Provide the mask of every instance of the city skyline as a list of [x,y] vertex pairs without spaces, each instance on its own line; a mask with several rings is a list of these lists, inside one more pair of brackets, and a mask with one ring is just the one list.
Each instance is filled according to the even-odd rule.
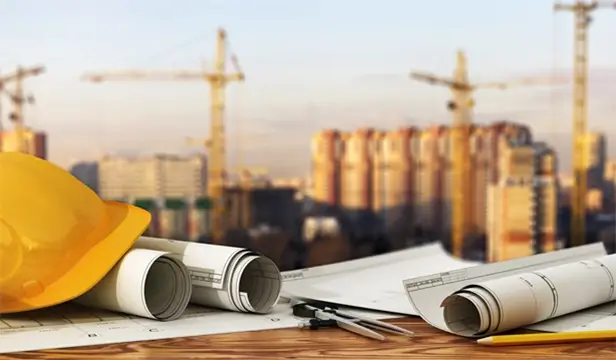
[[[93,159],[106,153],[190,152],[198,148],[184,146],[185,137],[207,136],[209,99],[207,83],[111,82],[98,85],[79,81],[84,71],[124,69],[198,69],[203,58],[212,60],[216,27],[227,28],[232,49],[247,75],[246,83],[229,86],[228,135],[231,163],[240,148],[248,165],[266,166],[283,175],[305,175],[309,169],[309,135],[323,127],[347,129],[370,125],[381,128],[452,122],[444,106],[449,97],[448,90],[410,81],[407,74],[412,68],[448,76],[453,70],[456,49],[461,48],[467,52],[472,81],[504,80],[527,75],[552,75],[552,68],[571,68],[572,16],[566,13],[552,15],[552,1],[491,2],[487,1],[447,2],[447,11],[442,13],[443,3],[380,2],[381,6],[369,1],[261,1],[252,3],[235,1],[181,1],[170,4],[159,1],[93,1],[86,3],[66,0],[47,5],[27,0],[9,1],[0,17],[3,47],[0,51],[0,71],[8,72],[18,65],[45,64],[48,71],[42,76],[26,80],[26,89],[37,97],[37,105],[26,109],[26,124],[49,133],[50,160],[67,167],[72,161]],[[556,146],[564,170],[568,169],[571,138],[571,84],[548,87],[511,89],[505,92],[489,91],[477,93],[476,122],[507,120],[531,125],[535,136]],[[605,18],[616,15],[606,11],[597,12],[590,33],[591,92],[590,97],[590,129],[606,132],[609,140],[616,141],[616,125],[609,124],[616,105],[609,100],[610,80],[616,80],[616,68],[610,62],[616,51],[606,45],[616,26]],[[238,138],[252,137],[248,143],[238,147]],[[469,17],[457,18],[462,11]]]

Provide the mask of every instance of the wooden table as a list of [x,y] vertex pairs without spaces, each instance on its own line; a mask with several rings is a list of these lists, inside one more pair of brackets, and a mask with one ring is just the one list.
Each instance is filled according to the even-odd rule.
[[471,340],[450,335],[435,329],[416,318],[406,318],[390,321],[417,333],[414,339],[387,334],[388,340],[384,342],[367,339],[340,329],[327,329],[315,331],[290,329],[239,333],[123,344],[0,355],[0,359],[73,359],[77,360],[108,359],[158,359],[162,360],[183,359],[211,359],[258,360],[295,359],[349,360],[404,359],[502,359],[517,360],[542,358],[546,359],[616,359],[616,342],[606,342],[556,345],[546,346],[492,347],[478,346]]

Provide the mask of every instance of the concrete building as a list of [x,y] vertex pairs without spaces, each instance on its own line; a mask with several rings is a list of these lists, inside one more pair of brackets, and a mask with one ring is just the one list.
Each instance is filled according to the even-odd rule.
[[313,198],[317,212],[326,212],[333,213],[340,202],[340,165],[341,145],[341,133],[335,130],[325,130],[314,135],[311,141],[311,154],[312,178],[311,195]]
[[413,218],[413,203],[415,202],[416,178],[415,154],[419,153],[415,150],[419,145],[419,130],[411,127],[389,132],[378,132],[374,140],[372,184],[372,205],[377,217],[379,231],[389,237],[395,250],[406,246],[406,240],[412,232],[412,224],[409,220]]
[[604,183],[604,179],[606,170],[607,154],[607,147],[605,135],[598,132],[588,132],[583,139],[587,152],[586,157],[588,185],[588,189],[598,189],[602,190]]
[[188,156],[166,155],[155,155],[141,158],[115,157],[105,157],[99,161],[99,194],[103,199],[156,198],[174,198],[201,197],[206,195],[206,161],[204,156],[200,155]]
[[[452,208],[452,194],[457,191],[453,176],[453,161],[454,157],[453,132],[449,127],[440,125],[422,129],[410,128],[391,131],[381,131],[373,129],[361,129],[344,134],[334,130],[325,131],[315,135],[312,144],[312,188],[310,192],[316,203],[324,204],[335,211],[329,215],[340,215],[343,229],[350,228],[355,232],[364,233],[376,232],[382,235],[392,236],[389,232],[397,233],[404,232],[407,238],[421,238],[448,241],[451,236]],[[473,235],[481,237],[488,233],[488,187],[500,181],[503,171],[499,165],[501,154],[511,147],[533,143],[531,133],[527,126],[508,122],[498,122],[486,126],[478,125],[473,126],[470,142],[471,153],[472,203],[467,206],[471,215],[466,227]],[[407,224],[402,226],[402,218]]]
[[604,175],[605,185],[605,189],[604,204],[605,210],[609,211],[616,212],[616,160],[610,160],[606,163]]
[[[471,214],[467,228],[475,234],[479,235],[487,233],[487,201],[488,185],[498,183],[500,177],[499,162],[501,153],[512,144],[531,144],[532,138],[529,128],[523,125],[509,122],[497,122],[486,126],[482,125],[474,125],[471,131],[470,146],[471,163],[469,169],[472,181],[471,196],[474,201],[466,206]],[[431,212],[430,228],[441,230],[435,235],[447,240],[451,235],[453,191],[457,191],[454,181],[453,165],[454,153],[454,133],[451,128],[440,126],[428,129],[421,142],[419,153],[420,162],[419,166],[420,187],[419,191],[424,214]],[[425,224],[427,219],[423,218],[421,223]]]
[[[23,140],[25,144],[25,152],[43,159],[48,159],[47,148],[47,134],[44,132],[37,132],[27,128],[24,132]],[[0,134],[0,150],[6,152],[12,152],[19,151],[18,140],[18,134],[14,131],[2,131]]]
[[359,237],[370,236],[377,230],[373,211],[373,152],[375,143],[374,139],[377,134],[374,129],[359,129],[354,132],[343,135],[342,142],[340,184],[340,209],[342,213],[343,222],[346,226],[346,230]]
[[439,232],[443,228],[442,224],[443,170],[444,166],[443,161],[439,147],[439,139],[445,134],[447,129],[442,126],[436,126],[434,127],[422,130],[419,136],[419,141],[416,167],[417,165],[416,186],[414,191],[417,195],[413,210],[414,216],[411,220],[413,227],[418,229],[432,238],[439,237]]
[[556,158],[554,152],[544,144],[540,143],[530,145],[517,145],[513,144],[501,154],[499,164],[500,180],[495,184],[490,184],[488,188],[488,205],[487,218],[489,227],[488,232],[487,261],[502,261],[531,255],[538,252],[547,252],[556,248],[556,228],[558,204],[558,190],[556,166]]
[[89,187],[98,193],[99,178],[98,163],[96,162],[79,162],[72,165],[70,169],[71,174],[77,178]]

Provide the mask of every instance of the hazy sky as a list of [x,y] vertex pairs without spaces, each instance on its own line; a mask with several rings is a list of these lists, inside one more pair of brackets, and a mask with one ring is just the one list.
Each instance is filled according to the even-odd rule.
[[[448,90],[410,81],[407,76],[410,69],[450,75],[458,47],[467,51],[473,81],[506,79],[533,74],[551,75],[555,68],[571,68],[572,14],[564,13],[553,14],[551,0],[494,1],[484,0],[411,1],[407,0],[220,0],[52,0],[3,0],[0,15],[0,70],[7,73],[17,65],[45,64],[47,74],[27,80],[26,88],[36,96],[37,104],[26,109],[27,124],[50,133],[50,159],[64,166],[78,159],[93,159],[105,153],[183,152],[196,150],[183,144],[186,137],[208,136],[208,85],[198,82],[111,82],[100,84],[84,83],[78,77],[87,70],[142,69],[198,69],[214,55],[215,28],[222,25],[228,30],[232,51],[236,53],[247,77],[245,84],[230,86],[228,120],[231,162],[241,150],[248,166],[266,166],[280,174],[304,174],[308,169],[309,134],[323,127],[349,128],[367,125],[387,127],[451,122],[444,106]],[[569,158],[570,127],[570,84],[556,87],[525,88],[477,93],[476,121],[492,121],[505,118],[531,124],[537,135],[553,143]],[[615,10],[597,11],[591,31],[591,127],[616,135],[614,91],[616,79]]]

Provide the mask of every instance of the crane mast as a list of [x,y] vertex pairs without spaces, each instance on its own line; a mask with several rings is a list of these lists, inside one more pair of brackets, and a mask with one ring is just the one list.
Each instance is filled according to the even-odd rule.
[[472,167],[470,145],[472,126],[472,116],[471,111],[474,106],[473,94],[477,89],[488,88],[504,90],[516,85],[533,85],[558,83],[566,80],[555,78],[524,78],[512,81],[475,84],[469,81],[467,61],[464,51],[458,50],[457,55],[457,63],[452,78],[446,78],[423,72],[411,72],[410,77],[415,80],[421,81],[433,85],[441,85],[449,88],[453,99],[447,103],[447,107],[453,116],[453,144],[451,154],[453,154],[452,199],[452,252],[454,256],[461,257],[465,237],[470,233],[472,223],[471,217],[474,212],[474,187],[472,181]]
[[454,186],[451,188],[456,190],[452,192],[452,251],[455,256],[461,257],[464,237],[468,232],[470,223],[469,218],[473,212],[472,193],[470,163],[470,151],[469,142],[472,123],[470,111],[472,107],[472,98],[473,86],[469,83],[466,57],[462,51],[457,51],[457,62],[452,79],[441,78],[433,75],[414,72],[409,76],[413,79],[433,84],[444,85],[450,88],[453,100],[449,101],[447,105],[453,116],[453,139],[452,154],[454,155],[452,181]]
[[224,234],[225,226],[223,216],[225,206],[224,197],[226,162],[226,134],[224,121],[225,101],[225,91],[227,83],[232,80],[226,73],[226,31],[219,29],[217,39],[217,51],[215,63],[215,72],[210,80],[211,92],[210,137],[208,153],[207,176],[207,192],[212,202],[213,209],[211,217],[212,231],[212,236],[215,242],[221,239]]
[[212,237],[215,243],[221,241],[225,230],[224,212],[225,208],[224,193],[226,174],[226,137],[224,113],[226,100],[225,95],[226,86],[230,83],[244,81],[245,77],[235,56],[231,56],[232,65],[236,70],[232,73],[226,72],[228,54],[227,47],[227,34],[224,29],[218,28],[217,35],[216,56],[213,72],[184,70],[176,71],[147,71],[131,70],[97,73],[86,73],[83,77],[87,81],[99,82],[110,80],[139,80],[206,81],[210,86],[210,137],[204,143],[208,154],[207,177],[207,193],[212,202],[211,222],[212,230]]
[[457,256],[462,257],[462,251],[465,235],[470,232],[470,216],[475,213],[473,208],[475,204],[473,192],[470,146],[470,140],[472,128],[471,109],[473,105],[472,92],[469,85],[466,57],[460,50],[457,55],[457,65],[454,74],[454,81],[464,86],[450,87],[453,99],[449,107],[453,112],[453,153],[454,157],[453,168],[453,184],[459,184],[457,188],[452,188],[452,248]]
[[589,150],[587,145],[588,101],[588,29],[592,20],[590,13],[600,8],[611,7],[616,7],[616,3],[601,3],[596,1],[588,2],[578,0],[571,4],[564,4],[556,3],[553,11],[571,11],[574,15],[574,53],[573,76],[574,80],[573,95],[573,175],[574,179],[571,204],[572,216],[570,237],[572,247],[585,243],[586,231],[586,213],[587,173]]

